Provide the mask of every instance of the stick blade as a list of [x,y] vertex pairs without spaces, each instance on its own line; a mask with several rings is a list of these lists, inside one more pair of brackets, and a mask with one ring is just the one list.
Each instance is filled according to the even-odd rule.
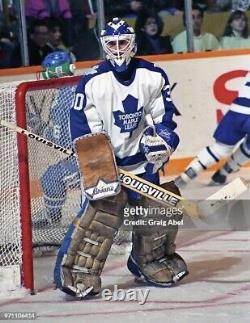
[[231,200],[236,198],[247,190],[249,189],[249,184],[247,181],[240,177],[238,177],[228,184],[207,198],[207,200],[215,200],[220,199],[227,200]]
[[249,189],[250,185],[247,181],[240,177],[238,177],[228,184],[210,196],[204,201],[200,203],[199,202],[199,207],[202,211],[202,213],[207,215],[213,213],[218,209],[226,205],[230,201],[234,200],[242,194]]

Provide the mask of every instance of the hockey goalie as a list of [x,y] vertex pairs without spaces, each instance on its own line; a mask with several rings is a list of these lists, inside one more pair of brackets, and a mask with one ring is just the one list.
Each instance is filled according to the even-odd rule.
[[[160,185],[158,172],[169,159],[180,141],[174,130],[177,124],[172,120],[174,108],[170,95],[170,87],[166,73],[162,69],[147,61],[134,57],[136,50],[135,34],[133,29],[120,19],[114,18],[101,33],[101,43],[106,54],[106,59],[83,76],[80,81],[76,90],[74,103],[70,113],[70,127],[81,176],[81,183],[85,198],[80,211],[68,230],[58,253],[54,273],[54,280],[57,288],[68,294],[81,298],[87,295],[95,295],[101,292],[101,274],[115,236],[123,221],[125,208],[128,204],[132,207],[139,206],[145,209],[152,207],[156,209],[161,207],[157,202],[121,186],[119,182],[117,166],[157,185]],[[186,263],[175,251],[175,242],[178,226],[146,225],[132,227],[132,248],[127,264],[129,271],[134,275],[141,278],[150,285],[162,287],[171,287],[188,274]],[[180,193],[174,182],[161,185],[168,190],[180,195]],[[154,215],[157,224],[165,215],[160,212]],[[147,125],[146,114],[151,116],[153,124]],[[174,215],[177,221],[181,219],[181,215]],[[144,215],[137,214],[137,220]]]

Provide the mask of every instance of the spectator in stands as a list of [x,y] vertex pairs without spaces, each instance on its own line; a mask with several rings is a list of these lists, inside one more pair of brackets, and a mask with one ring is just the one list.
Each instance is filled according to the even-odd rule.
[[169,36],[162,37],[161,35],[163,28],[163,23],[161,19],[157,14],[143,12],[138,15],[136,22],[135,29],[137,40],[137,54],[140,55],[163,54],[168,53],[172,53],[173,51],[170,40]]
[[48,26],[47,21],[41,21],[36,21],[33,25],[31,30],[29,44],[28,43],[29,51],[29,55],[30,65],[40,65],[43,60],[47,55],[49,53],[53,51],[48,45],[49,37],[49,30]]
[[221,48],[250,48],[250,41],[248,25],[248,20],[246,14],[242,11],[238,10],[236,11],[231,13],[228,20],[224,31],[223,36],[221,39]]
[[35,20],[40,19],[50,18],[50,17],[54,18],[58,18],[62,19],[64,28],[63,33],[64,34],[63,38],[67,45],[71,45],[71,32],[70,34],[72,14],[70,9],[69,0],[25,0],[25,11],[26,19],[28,27],[32,25]]
[[60,17],[66,19],[71,19],[72,17],[68,0],[55,0],[57,1],[51,0],[26,0],[25,2],[25,6],[26,16],[28,20],[45,19],[43,18],[54,17]]
[[71,48],[68,48],[64,43],[62,37],[63,29],[61,24],[61,20],[59,19],[53,18],[55,19],[51,19],[48,21],[49,33],[49,39],[48,46],[54,51],[62,50],[62,51],[66,52],[71,55],[71,59],[74,63],[76,59],[74,55],[71,50]]
[[70,0],[70,6],[73,18],[72,19],[72,28],[73,26],[72,39],[73,46],[72,50],[75,55],[77,60],[96,59],[100,58],[99,40],[98,42],[95,29],[96,25],[96,14],[97,13],[93,12],[94,8],[90,8],[88,0]]
[[[47,55],[48,54],[54,50],[47,44],[49,40],[49,33],[48,24],[47,20],[36,20],[31,27],[28,43],[29,59],[30,65],[40,65],[43,60]],[[12,65],[13,67],[17,67],[22,65],[21,61],[21,57],[20,46],[17,46],[17,47],[13,53],[12,60]]]
[[[192,9],[193,31],[194,51],[214,50],[219,48],[219,43],[217,39],[213,34],[205,32],[202,31],[202,28],[204,12],[203,11],[199,6],[193,5]],[[173,40],[172,44],[174,52],[187,52],[187,33],[185,29],[184,31],[176,35]],[[183,17],[184,21],[184,26],[185,24],[185,13]]]
[[11,34],[8,29],[4,28],[5,27],[0,27],[0,68],[6,68],[11,67],[11,61],[12,53],[15,47],[15,45],[13,41],[12,40]]

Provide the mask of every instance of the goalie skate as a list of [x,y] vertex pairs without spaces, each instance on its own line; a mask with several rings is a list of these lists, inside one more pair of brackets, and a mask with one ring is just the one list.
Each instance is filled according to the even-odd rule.
[[185,263],[181,256],[176,253],[168,256],[144,265],[142,268],[135,260],[131,254],[128,259],[127,266],[130,272],[135,276],[137,281],[144,281],[150,285],[161,287],[170,287],[174,285],[188,275],[189,272]]

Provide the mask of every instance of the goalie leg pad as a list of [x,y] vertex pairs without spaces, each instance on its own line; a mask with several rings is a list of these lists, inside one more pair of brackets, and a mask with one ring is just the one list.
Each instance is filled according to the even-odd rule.
[[[133,244],[131,256],[129,257],[127,265],[129,270],[137,277],[143,277],[148,283],[156,286],[167,287],[171,286],[188,274],[187,267],[184,260],[175,252],[175,241],[178,229],[178,225],[172,225],[167,227],[155,224],[157,226],[145,226],[139,227],[135,226],[133,229]],[[160,204],[143,197],[141,206],[146,207],[163,208]],[[176,194],[180,195],[179,190],[173,182],[162,185],[164,188]],[[159,212],[160,213],[153,216],[156,220],[162,219],[166,220],[166,216]],[[178,221],[182,218],[182,215],[175,215],[174,219]]]
[[127,202],[126,192],[123,189],[117,196],[111,197],[98,201],[85,201],[83,211],[78,215],[69,228],[67,232],[57,256],[56,266],[54,272],[54,278],[56,287],[69,294],[78,297],[84,297],[87,293],[95,294],[99,293],[101,288],[101,280],[100,276],[116,233],[123,221],[123,210]]

